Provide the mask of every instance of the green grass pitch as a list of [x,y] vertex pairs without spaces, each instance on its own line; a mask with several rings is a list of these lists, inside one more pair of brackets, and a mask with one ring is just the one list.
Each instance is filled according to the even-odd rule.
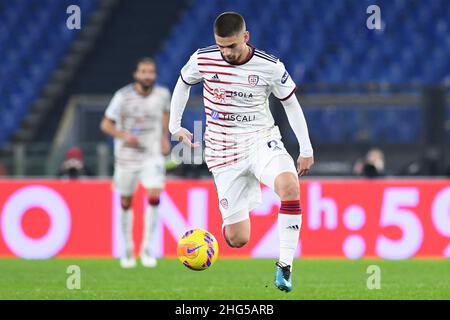
[[[225,299],[229,300],[242,299],[294,299],[298,300],[311,299],[450,299],[450,260],[420,260],[414,259],[401,261],[365,260],[300,259],[295,262],[294,279],[294,290],[289,293],[278,291],[273,284],[275,267],[273,259],[219,259],[210,270],[196,272],[185,268],[177,259],[160,259],[157,268],[147,269],[139,265],[135,269],[125,270],[120,268],[117,260],[109,259],[54,259],[39,261],[12,259],[0,259],[0,299],[183,299]],[[81,288],[77,290],[67,290],[66,282],[69,275],[66,268],[71,265],[78,265],[81,271]],[[371,265],[378,265],[381,271],[381,289],[369,290],[367,286],[368,273],[367,268]]]

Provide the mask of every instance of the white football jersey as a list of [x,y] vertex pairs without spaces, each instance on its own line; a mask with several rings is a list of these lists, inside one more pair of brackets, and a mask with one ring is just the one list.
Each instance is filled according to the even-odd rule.
[[232,64],[225,61],[217,45],[213,45],[196,51],[181,71],[181,78],[186,84],[193,85],[203,81],[203,94],[206,119],[205,146],[206,144],[205,159],[209,169],[220,168],[247,158],[252,151],[252,147],[260,139],[270,136],[281,138],[279,130],[274,124],[274,120],[269,108],[269,97],[272,92],[281,101],[288,99],[295,93],[296,86],[282,62],[274,56],[257,49],[250,45],[251,52],[245,61],[239,64]]
[[147,96],[140,95],[135,89],[133,84],[129,84],[116,92],[105,112],[105,117],[114,121],[118,130],[124,131],[132,134],[138,137],[139,143],[138,147],[127,145],[122,139],[114,139],[114,149],[116,164],[131,169],[141,167],[144,160],[150,157],[161,154],[162,124],[163,113],[170,111],[170,101],[171,97],[170,92],[167,88],[161,86],[155,85],[151,93]]

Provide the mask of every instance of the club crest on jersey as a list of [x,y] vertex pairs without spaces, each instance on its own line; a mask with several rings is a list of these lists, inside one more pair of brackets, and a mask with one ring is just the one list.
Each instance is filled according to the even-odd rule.
[[215,88],[213,91],[214,100],[217,102],[219,102],[224,103],[225,101],[226,95],[226,91],[224,89],[220,88]]
[[220,203],[224,209],[228,209],[228,200],[225,198],[224,198],[220,200]]
[[248,82],[252,87],[256,86],[259,81],[259,76],[257,75],[249,75],[248,78]]

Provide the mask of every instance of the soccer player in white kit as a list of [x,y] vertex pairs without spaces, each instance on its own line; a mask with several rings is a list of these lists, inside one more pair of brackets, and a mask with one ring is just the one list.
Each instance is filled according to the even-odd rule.
[[114,176],[114,185],[121,197],[121,208],[120,215],[122,231],[125,240],[126,248],[125,256],[120,259],[121,266],[125,268],[131,268],[137,265],[133,254],[134,246],[132,233],[133,217],[131,206],[133,196],[139,183],[143,184],[147,192],[148,202],[144,218],[144,234],[140,251],[142,264],[147,267],[154,267],[158,263],[151,250],[151,244],[154,235],[159,214],[160,195],[165,183],[165,171],[164,156],[170,152],[170,145],[168,127],[170,104],[170,91],[166,88],[155,84],[156,76],[156,66],[152,58],[143,58],[137,64],[134,74],[135,82],[124,87],[116,92],[107,108],[101,124],[101,130],[114,138],[115,169]]
[[[192,143],[192,134],[181,126],[181,118],[188,99],[191,85],[203,82],[204,105],[206,114],[205,151],[205,159],[209,169],[213,175],[219,199],[219,205],[223,220],[223,234],[228,245],[237,248],[244,246],[250,239],[250,227],[249,212],[261,202],[260,182],[274,190],[280,196],[281,204],[278,219],[280,254],[275,277],[275,286],[281,290],[288,292],[292,290],[292,265],[298,241],[302,219],[298,176],[306,173],[313,164],[313,152],[304,115],[295,94],[296,86],[283,65],[278,58],[257,49],[248,43],[249,35],[242,16],[233,12],[227,12],[218,16],[214,23],[214,34],[216,45],[197,50],[183,68],[172,95],[169,131],[180,141],[191,147],[199,147],[198,143]],[[282,143],[279,129],[275,124],[269,108],[268,98],[272,92],[281,101],[287,114],[289,122],[299,142],[300,154],[297,161],[298,169]]]

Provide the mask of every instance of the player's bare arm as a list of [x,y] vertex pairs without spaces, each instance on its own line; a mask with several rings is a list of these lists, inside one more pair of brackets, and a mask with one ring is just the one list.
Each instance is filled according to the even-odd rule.
[[118,130],[115,125],[114,121],[105,117],[104,117],[101,123],[101,130],[105,133],[115,138],[121,139],[131,146],[137,146],[139,143],[138,139],[136,136],[126,132]]

